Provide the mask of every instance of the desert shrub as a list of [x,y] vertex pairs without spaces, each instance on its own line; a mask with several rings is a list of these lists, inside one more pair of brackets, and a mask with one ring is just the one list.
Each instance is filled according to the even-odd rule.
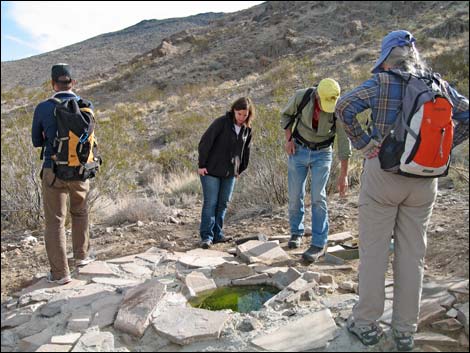
[[452,180],[456,189],[459,190],[466,190],[466,194],[468,194],[469,182],[469,162],[468,158],[469,154],[469,140],[467,140],[452,150],[452,162],[449,171],[449,176]]
[[160,198],[156,197],[146,198],[134,198],[127,197],[119,199],[117,211],[106,220],[106,223],[113,225],[119,225],[127,222],[132,223],[139,221],[147,222],[152,221],[162,221],[170,214],[170,210],[163,203]]
[[257,111],[258,115],[253,128],[253,139],[250,158],[250,164],[246,172],[240,177],[234,198],[234,202],[255,203],[266,203],[283,205],[287,200],[287,158],[284,149],[284,131],[280,128],[279,121],[279,111],[275,109],[271,109],[264,106],[258,106]]
[[198,174],[197,174],[196,170],[186,170],[179,173],[175,175],[171,175],[166,178],[165,189],[167,194],[172,196],[189,195],[200,195],[202,190]]
[[13,88],[9,90],[4,90],[2,89],[1,93],[1,97],[2,103],[5,101],[9,101],[17,99],[24,96],[25,94],[25,88],[26,87],[17,85]]
[[89,206],[91,211],[100,197],[108,197],[114,200],[120,199],[121,195],[137,189],[138,181],[135,174],[138,163],[143,160],[150,164],[155,160],[148,152],[148,143],[141,138],[137,138],[140,134],[142,129],[141,122],[142,111],[137,110],[135,106],[123,104],[117,104],[114,111],[106,112],[96,112],[97,120],[97,124],[96,133],[98,145],[103,159],[103,163],[96,178],[91,181],[90,185]]
[[169,174],[176,173],[187,170],[197,170],[198,146],[201,136],[208,127],[215,117],[222,114],[220,109],[217,114],[214,109],[210,109],[203,114],[191,111],[187,111],[182,114],[172,114],[164,139],[166,146],[164,149],[160,150],[159,154],[156,158],[156,162],[160,165],[164,173]]
[[364,49],[360,49],[355,52],[351,60],[353,62],[359,62],[367,60],[374,56],[370,49],[368,49],[362,48]]
[[442,77],[457,89],[459,93],[468,98],[469,92],[469,69],[468,48],[459,48],[461,49],[448,51],[432,58],[428,61],[433,70],[440,73]]
[[[156,158],[156,162],[161,166],[164,173],[177,173],[184,169],[189,169],[197,167],[195,163],[188,150],[180,147],[176,144],[172,144],[165,149],[160,151],[159,155]],[[194,153],[191,154],[194,156]]]
[[2,145],[1,162],[2,177],[1,180],[1,193],[2,197],[1,204],[2,230],[9,227],[18,228],[31,228],[35,229],[41,222],[43,216],[42,211],[41,181],[39,175],[42,163],[39,159],[39,148],[37,153],[33,152],[33,148],[31,142],[31,122],[32,112],[28,111],[24,111],[23,113],[17,112],[2,119],[2,132],[1,141]]

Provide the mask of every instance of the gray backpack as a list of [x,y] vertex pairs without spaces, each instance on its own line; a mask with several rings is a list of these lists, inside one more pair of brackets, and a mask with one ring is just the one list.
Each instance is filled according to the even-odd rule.
[[395,122],[388,134],[383,139],[379,155],[380,164],[383,170],[411,177],[439,177],[447,174],[450,163],[453,140],[452,102],[439,75],[435,73],[431,73],[425,76],[417,76],[397,70],[391,70],[386,72],[399,77],[406,82],[401,105]]

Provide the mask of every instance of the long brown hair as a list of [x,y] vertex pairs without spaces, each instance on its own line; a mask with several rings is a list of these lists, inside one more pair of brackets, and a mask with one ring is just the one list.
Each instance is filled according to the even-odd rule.
[[241,97],[236,100],[232,105],[230,110],[233,115],[235,114],[235,110],[239,111],[240,110],[248,110],[249,112],[248,116],[244,124],[248,127],[251,128],[251,124],[255,117],[256,116],[255,107],[252,101],[249,97]]

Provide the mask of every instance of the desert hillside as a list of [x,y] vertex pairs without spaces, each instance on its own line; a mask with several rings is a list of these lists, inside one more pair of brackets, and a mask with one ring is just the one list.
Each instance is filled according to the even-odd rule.
[[[94,101],[98,122],[97,133],[104,162],[99,175],[93,181],[90,195],[92,247],[98,259],[104,261],[144,252],[153,247],[177,254],[197,249],[202,192],[197,172],[197,145],[202,134],[214,118],[223,114],[238,96],[251,96],[257,108],[250,165],[237,182],[226,220],[226,232],[238,240],[263,234],[268,238],[288,238],[287,193],[287,169],[279,113],[295,90],[310,86],[327,76],[337,79],[345,93],[370,77],[370,70],[379,54],[381,38],[391,30],[404,29],[413,32],[423,59],[464,95],[469,96],[469,2],[407,1],[382,2],[342,1],[269,1],[252,8],[231,14],[204,14],[178,19],[145,21],[123,30],[98,36],[62,49],[18,61],[2,62],[1,95],[2,153],[1,211],[2,321],[4,308],[19,308],[17,293],[34,282],[49,269],[44,246],[39,151],[32,148],[30,134],[34,106],[52,94],[49,82],[50,66],[57,62],[69,62],[78,74],[77,94]],[[468,140],[455,151],[449,177],[439,179],[439,193],[428,232],[428,251],[426,259],[426,279],[430,282],[460,281],[468,286],[458,296],[459,303],[468,303],[469,215]],[[339,198],[335,185],[340,162],[335,158],[328,186],[331,234],[347,232],[357,239],[357,201],[362,165],[361,155],[354,153],[350,163],[349,179],[350,189],[346,199]],[[348,270],[332,270],[323,260],[319,267],[301,262],[300,252],[290,251],[280,242],[292,260],[287,264],[302,273],[328,267],[334,283],[357,282],[358,258],[347,262]],[[468,318],[466,336],[462,327],[446,334],[458,343],[435,345],[442,351],[468,351]],[[4,334],[2,322],[2,349],[18,349],[18,341],[27,334],[16,328]],[[119,335],[120,343],[135,350],[145,350],[158,344],[150,340],[138,341]],[[235,244],[220,244],[214,250],[227,251]],[[276,320],[297,317],[283,311]],[[343,322],[341,309],[334,318],[340,327]],[[423,323],[423,328],[442,333],[429,325],[436,320]],[[27,331],[32,336],[40,331],[30,325]],[[237,342],[229,331],[229,343],[236,347]],[[345,294],[339,288],[332,286],[335,294]],[[307,195],[307,217],[311,215]],[[360,121],[368,120],[366,111]],[[241,350],[251,348],[240,343]],[[273,328],[267,324],[261,331]],[[231,345],[217,347],[229,350]]]

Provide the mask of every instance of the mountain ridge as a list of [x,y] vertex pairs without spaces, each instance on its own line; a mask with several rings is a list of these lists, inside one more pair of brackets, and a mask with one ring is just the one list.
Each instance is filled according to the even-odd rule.
[[[81,81],[86,80],[90,76],[111,70],[116,65],[123,62],[128,62],[132,57],[152,48],[164,38],[176,31],[207,25],[214,20],[224,16],[226,14],[210,12],[181,18],[173,18],[161,20],[143,20],[136,24],[117,31],[102,34],[68,46],[45,53],[23,59],[12,61],[1,62],[2,79],[1,84],[2,90],[8,90],[19,84],[34,87],[40,87],[49,77],[50,67],[56,62],[68,62],[73,68],[77,79]],[[114,46],[119,46],[119,51],[113,50]],[[90,65],[90,60],[93,60],[93,65]],[[88,52],[85,56],[84,51]]]

